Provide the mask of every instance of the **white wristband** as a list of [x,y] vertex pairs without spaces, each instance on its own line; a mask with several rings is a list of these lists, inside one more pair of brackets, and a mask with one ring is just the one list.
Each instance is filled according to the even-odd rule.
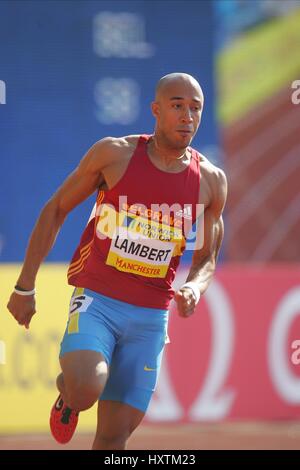
[[186,282],[186,283],[182,285],[180,289],[187,287],[191,289],[193,292],[195,298],[195,302],[196,304],[199,302],[201,295],[199,288],[196,282],[195,282],[189,281],[191,282]]
[[19,295],[24,296],[28,296],[35,295],[35,289],[28,291],[23,291],[16,288],[14,288],[14,292]]

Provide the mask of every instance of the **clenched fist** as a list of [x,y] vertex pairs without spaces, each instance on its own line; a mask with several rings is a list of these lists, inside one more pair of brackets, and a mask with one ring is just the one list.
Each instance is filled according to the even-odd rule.
[[184,317],[188,317],[194,312],[196,305],[196,299],[194,293],[192,289],[188,287],[182,287],[175,293],[175,297],[174,298],[177,304],[177,309],[180,316]]
[[29,329],[29,325],[32,317],[36,312],[35,307],[35,295],[26,296],[22,296],[17,294],[18,293],[13,292],[10,297],[7,307],[10,312],[19,324],[25,326],[25,328]]

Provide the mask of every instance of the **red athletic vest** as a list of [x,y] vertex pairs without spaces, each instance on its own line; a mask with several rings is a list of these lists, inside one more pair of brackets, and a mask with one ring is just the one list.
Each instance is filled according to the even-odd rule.
[[136,149],[121,180],[110,190],[98,192],[95,211],[91,216],[71,261],[68,272],[68,281],[71,285],[88,288],[106,296],[139,306],[161,309],[167,309],[174,294],[172,283],[186,244],[187,231],[196,220],[196,205],[199,201],[200,174],[199,155],[194,149],[190,148],[192,156],[189,167],[178,173],[170,173],[157,169],[148,157],[147,149],[148,135],[142,135],[139,139]]

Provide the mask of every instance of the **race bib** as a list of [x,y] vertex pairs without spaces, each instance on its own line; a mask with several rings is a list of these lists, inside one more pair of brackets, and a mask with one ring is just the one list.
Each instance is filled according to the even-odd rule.
[[103,236],[105,233],[111,240],[110,247],[106,261],[106,264],[114,267],[120,271],[132,273],[138,275],[149,277],[164,278],[167,273],[172,257],[181,254],[182,240],[182,231],[178,228],[171,227],[165,224],[153,221],[149,221],[145,218],[127,213],[126,211],[121,211],[117,213],[108,206],[104,207],[97,226],[97,231]]

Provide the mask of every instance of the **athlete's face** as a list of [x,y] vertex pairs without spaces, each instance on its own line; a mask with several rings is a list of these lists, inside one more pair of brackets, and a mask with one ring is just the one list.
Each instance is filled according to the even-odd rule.
[[200,124],[203,105],[203,95],[200,87],[197,82],[185,80],[174,80],[164,86],[158,94],[154,103],[152,103],[152,111],[156,119],[156,133],[160,135],[169,146],[173,148],[180,149],[186,148],[191,142]]

